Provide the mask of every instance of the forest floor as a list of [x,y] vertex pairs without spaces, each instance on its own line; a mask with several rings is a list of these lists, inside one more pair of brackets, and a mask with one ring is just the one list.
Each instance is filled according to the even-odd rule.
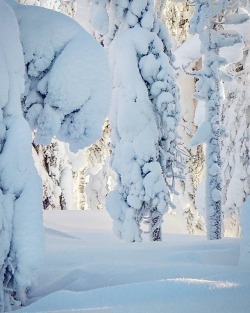
[[44,222],[46,234],[44,263],[38,275],[38,281],[36,286],[30,293],[29,305],[14,312],[41,312],[115,313],[250,313],[250,268],[238,266],[240,240],[227,238],[219,241],[207,241],[204,236],[194,236],[174,233],[174,217],[168,216],[163,228],[164,233],[162,242],[151,243],[147,239],[141,243],[126,243],[113,236],[111,219],[105,211],[44,211]]

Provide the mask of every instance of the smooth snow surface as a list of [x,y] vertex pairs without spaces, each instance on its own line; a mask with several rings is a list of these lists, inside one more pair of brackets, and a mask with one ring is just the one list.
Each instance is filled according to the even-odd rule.
[[62,312],[149,313],[223,313],[250,313],[250,267],[238,267],[240,239],[226,239],[215,241],[207,241],[205,237],[175,234],[166,232],[170,226],[174,229],[174,215],[168,215],[163,226],[164,235],[163,242],[126,243],[116,238],[111,231],[111,220],[105,211],[44,211],[44,222],[46,229],[46,256],[45,263],[39,274],[37,286],[30,294],[32,304],[15,312]]

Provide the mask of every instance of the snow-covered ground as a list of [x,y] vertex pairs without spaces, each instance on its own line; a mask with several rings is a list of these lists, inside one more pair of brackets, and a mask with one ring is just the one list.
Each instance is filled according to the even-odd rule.
[[167,216],[164,225],[164,233],[163,242],[126,243],[114,237],[110,218],[105,211],[44,211],[44,223],[46,230],[46,252],[44,265],[39,273],[37,285],[30,294],[30,305],[15,312],[63,312],[148,313],[250,313],[250,268],[238,266],[240,240],[227,238],[219,241],[207,241],[205,237],[180,234],[173,233],[175,224],[174,215]]

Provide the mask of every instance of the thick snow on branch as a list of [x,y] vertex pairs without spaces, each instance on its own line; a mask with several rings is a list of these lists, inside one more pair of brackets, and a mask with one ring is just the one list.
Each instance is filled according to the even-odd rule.
[[[193,65],[197,61],[201,58],[201,54],[200,50],[201,46],[199,36],[196,34],[192,36],[179,47],[178,47],[173,54],[175,59],[174,65],[177,69],[177,73],[181,72],[186,69]],[[230,47],[222,47],[219,53],[221,57],[226,59],[228,64],[236,63],[243,59],[243,44],[244,43],[240,42],[235,44],[232,50],[230,45]]]
[[196,34],[192,36],[179,47],[175,50],[174,55],[175,60],[174,65],[177,69],[182,71],[184,69],[188,67],[195,62],[201,58],[200,47],[200,41],[199,36]]
[[211,137],[212,129],[210,124],[208,121],[204,121],[199,127],[195,133],[193,137],[190,142],[191,146],[195,146],[200,144],[207,143]]
[[23,104],[23,111],[32,129],[36,131],[35,143],[49,144],[53,136],[69,143],[71,150],[76,151],[91,144],[101,137],[103,124],[110,104],[111,88],[107,58],[103,49],[84,29],[73,20],[66,16],[57,12],[34,6],[24,6],[16,3],[11,0],[6,0],[13,8],[19,22],[22,43],[27,70],[26,87]]

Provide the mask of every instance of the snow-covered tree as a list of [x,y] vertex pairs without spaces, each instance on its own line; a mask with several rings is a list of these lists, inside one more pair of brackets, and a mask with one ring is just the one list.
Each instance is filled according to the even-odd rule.
[[175,59],[174,64],[177,75],[177,82],[180,87],[180,119],[178,131],[182,141],[181,147],[183,158],[185,165],[185,180],[178,180],[176,185],[179,195],[173,198],[177,208],[174,212],[183,231],[190,233],[199,233],[204,230],[204,223],[199,211],[199,205],[196,204],[195,197],[203,171],[203,150],[201,145],[191,148],[189,143],[191,138],[196,130],[195,116],[196,106],[196,101],[192,98],[195,88],[195,81],[194,77],[187,75],[184,69],[188,68],[189,72],[198,66],[200,57],[199,48],[199,41],[196,36],[190,36],[189,29],[189,20],[193,13],[193,6],[190,6],[188,1],[177,2],[174,0],[156,0],[155,5],[158,17],[166,24],[174,42],[173,46]]
[[171,203],[170,192],[174,192],[175,169],[181,164],[177,161],[176,145],[176,129],[179,111],[178,104],[178,89],[175,84],[172,66],[172,57],[168,35],[166,30],[155,15],[152,1],[104,1],[95,1],[90,9],[91,15],[91,25],[96,25],[99,12],[109,12],[100,18],[101,22],[98,26],[98,31],[102,36],[103,45],[109,48],[109,54],[113,75],[114,92],[110,118],[112,131],[111,140],[111,147],[113,152],[112,165],[117,174],[117,188],[108,196],[107,207],[114,220],[114,227],[117,234],[128,241],[141,241],[141,235],[140,224],[145,217],[149,220],[151,240],[161,240],[160,226],[162,221],[162,217]]
[[[43,186],[43,205],[44,209],[72,209],[73,193],[71,196],[68,191],[73,189],[73,179],[72,166],[69,157],[65,148],[65,144],[53,138],[51,143],[47,146],[37,145],[33,144],[33,155],[38,172],[42,180]],[[66,172],[68,180],[67,183],[67,189],[64,182]]]
[[86,202],[88,209],[104,209],[107,195],[114,187],[114,174],[109,164],[109,159],[111,154],[110,145],[110,128],[109,123],[110,122],[106,121],[103,131],[103,135],[101,139],[87,149],[87,162],[86,167],[84,172],[87,180],[86,189],[85,187],[86,197]]
[[[30,125],[31,129],[35,131],[35,143],[49,144],[53,136],[69,143],[71,150],[75,151],[92,143],[101,136],[102,131],[99,127],[106,116],[110,89],[109,82],[109,77],[107,77],[106,58],[102,49],[78,24],[71,19],[56,12],[33,6],[24,6],[11,2],[18,18],[21,35],[21,41],[24,52],[25,62],[27,69],[26,88],[24,96],[23,107],[24,114]],[[37,31],[31,31],[34,17],[36,18]],[[54,29],[52,40],[49,39],[50,29]],[[47,15],[52,15],[48,22]]]
[[226,7],[226,3],[224,0],[218,1],[196,0],[196,8],[194,16],[191,21],[191,32],[199,34],[201,45],[201,50],[203,57],[202,68],[200,71],[196,71],[195,75],[199,78],[196,85],[197,91],[194,95],[196,99],[206,102],[206,120],[199,128],[192,140],[192,144],[194,145],[206,142],[206,195],[207,235],[209,239],[220,239],[222,235],[222,220],[221,197],[221,140],[224,130],[220,122],[221,112],[221,102],[224,96],[223,91],[222,79],[224,80],[229,79],[228,75],[220,69],[222,66],[227,64],[227,60],[219,55],[221,48],[231,46],[241,41],[239,35],[232,31],[225,31],[222,26],[222,15]]
[[[73,172],[71,164],[66,152],[65,144],[54,138],[53,137],[53,142],[45,147],[41,145],[33,144],[33,155],[39,174],[42,179],[43,189],[43,205],[44,209],[71,209],[72,200],[65,201],[65,198],[69,198],[69,194],[65,195],[64,191],[72,189],[75,189],[74,195],[78,194],[77,193],[78,186],[73,186],[76,181],[71,178],[78,174]],[[18,2],[23,4],[40,6],[62,12],[72,16],[74,9],[74,2],[68,1],[59,2],[54,0],[47,0],[43,1],[39,0],[19,0]],[[69,188],[61,188],[60,181],[65,181],[63,179],[65,171],[67,172],[69,180],[67,184]],[[68,185],[72,182],[72,186]],[[71,169],[71,175],[69,172]],[[68,8],[68,10],[64,9]]]
[[[173,200],[176,204],[177,208],[176,213],[180,222],[184,224],[183,229],[192,234],[199,233],[204,231],[204,220],[202,216],[202,211],[199,204],[196,200],[197,191],[202,177],[204,166],[204,154],[202,146],[201,144],[196,147],[190,147],[190,141],[197,128],[195,117],[197,105],[192,96],[195,91],[195,85],[193,77],[188,75],[184,72],[180,72],[177,79],[178,84],[180,87],[180,98],[181,114],[179,127],[178,131],[181,136],[182,140],[181,150],[183,155],[183,159],[185,163],[185,180],[179,180],[176,187],[179,193]],[[191,52],[192,50],[192,46],[190,46]]]
[[24,90],[24,63],[22,49],[19,37],[18,24],[14,13],[11,8],[0,0],[0,66],[1,70],[0,79],[0,106],[1,110],[0,119],[0,208],[0,312],[10,311],[11,307],[25,302],[26,292],[32,284],[34,273],[41,261],[43,248],[42,209],[42,197],[40,180],[33,163],[31,147],[32,140],[31,131],[23,116],[21,106],[21,95]]
[[[224,218],[224,230],[225,236],[240,237],[240,210],[246,198],[250,193],[250,157],[249,153],[250,141],[249,131],[250,127],[248,114],[250,97],[249,87],[250,79],[250,57],[249,52],[250,36],[247,30],[250,26],[249,13],[246,6],[242,3],[238,2],[236,7],[232,11],[225,27],[233,29],[242,35],[243,42],[233,49],[231,53],[227,53],[228,58],[232,64],[228,69],[233,79],[225,84],[226,99],[223,101],[222,122],[228,132],[228,137],[223,140],[222,147],[222,157],[224,161],[222,169],[222,202]],[[238,16],[241,12],[248,20],[243,23],[236,24],[232,17],[237,18],[239,23],[240,21]]]
[[[65,188],[61,188],[60,183],[64,167],[71,168],[71,165],[63,144],[57,140],[54,139],[52,144],[46,147],[38,146],[34,152],[36,159],[41,161],[36,163],[40,173],[42,173],[44,196],[44,207],[62,209],[67,208],[66,203],[63,199],[67,197],[64,193]],[[34,110],[38,109],[38,104],[34,102],[43,103],[46,95],[41,95],[40,91],[36,90],[39,87],[35,86],[41,81],[46,81],[47,77],[51,77],[49,61],[43,68],[39,69],[35,75],[29,69],[29,64],[27,64],[26,89],[24,97],[23,105],[26,118],[30,121],[30,115]],[[63,84],[67,84],[69,75],[75,79],[79,78],[78,72],[83,65],[82,61],[79,68],[74,72],[73,66],[71,66],[72,72],[67,70],[67,75],[61,77],[61,82],[58,83],[60,92],[64,89]],[[65,40],[67,41],[72,39],[66,37],[68,36],[76,37],[75,34],[78,33],[80,28],[74,21],[67,19],[68,24],[71,24],[72,32],[65,34]],[[69,89],[64,91],[64,98],[61,103],[73,103],[77,105],[76,98],[70,96],[69,94],[70,90]],[[86,87],[85,91],[78,82],[74,82],[75,88],[77,85],[83,94],[86,90],[86,89],[91,90],[84,81],[82,76],[82,84]],[[34,52],[34,59],[41,63],[47,60],[47,56],[37,56]],[[54,8],[51,1],[47,1],[39,4],[50,8]],[[80,111],[84,111],[76,108],[74,116],[78,115],[78,119],[80,119]],[[70,186],[75,189],[75,197],[78,197],[78,186]],[[64,42],[60,42],[58,47],[55,47],[55,50],[62,49]],[[71,177],[81,176],[81,173],[73,173],[73,169]],[[58,53],[56,50],[52,64],[57,59]],[[52,45],[48,45],[49,50],[54,49],[52,42]],[[74,183],[78,184],[78,179],[70,180]],[[97,101],[96,92],[92,98],[92,99]],[[55,175],[49,176],[53,172],[58,172],[55,179]],[[31,49],[37,50],[35,42],[34,45]],[[79,50],[77,60],[80,62]],[[68,95],[68,100],[65,96],[66,92]],[[25,112],[27,107],[30,112]],[[67,118],[65,120],[69,119],[69,114],[67,114]],[[103,101],[99,101],[101,106]],[[41,46],[40,42],[37,47]],[[60,7],[56,9],[60,11]],[[49,95],[45,101],[47,102]],[[78,106],[82,106],[79,102]],[[85,127],[83,123],[81,127]],[[76,43],[76,38],[73,39]],[[48,161],[53,159],[53,162]],[[87,76],[86,74],[85,79],[86,81]],[[78,121],[76,124],[80,125]],[[56,167],[60,164],[59,168]],[[61,26],[63,29],[65,26]],[[46,77],[44,78],[44,72]]]
[[[103,128],[103,137],[85,150],[85,158],[84,169],[82,169],[80,173],[76,173],[76,178],[81,185],[80,187],[83,191],[84,197],[81,197],[80,193],[77,193],[82,207],[90,209],[105,208],[105,198],[108,192],[113,189],[114,174],[109,164],[110,150],[110,124],[108,118]],[[108,32],[109,22],[108,10],[109,0],[94,0],[96,1],[88,0],[77,1],[77,9],[75,19],[99,42],[107,48],[106,40],[105,39]]]
[[[41,182],[35,168],[31,150],[32,144],[31,127],[36,133],[36,139],[44,143],[49,143],[52,137],[56,135],[68,142],[72,149],[76,150],[94,142],[101,135],[103,123],[107,113],[111,93],[108,64],[106,56],[101,46],[82,29],[77,23],[63,15],[49,10],[32,6],[23,6],[11,0],[0,0],[0,66],[1,70],[0,79],[1,86],[0,93],[0,105],[1,109],[0,122],[1,143],[0,156],[0,241],[1,246],[0,257],[0,311],[9,311],[12,305],[17,305],[25,302],[26,294],[33,282],[34,272],[42,258],[43,235],[42,220],[42,203]],[[68,175],[66,167],[60,180],[61,189],[67,188],[66,183]],[[27,70],[25,91],[24,89],[25,65]],[[70,200],[70,190],[64,193],[69,195],[64,201]],[[36,28],[32,27],[34,17],[36,21]],[[30,128],[23,116],[23,112],[29,123]],[[21,104],[21,95],[24,94],[24,100]]]
[[[179,219],[183,220],[184,227],[188,232],[193,233],[204,229],[204,223],[199,213],[204,214],[204,190],[205,170],[203,144],[190,148],[189,141],[195,130],[203,121],[204,102],[200,100],[193,100],[190,96],[194,88],[194,81],[192,76],[187,76],[183,68],[190,70],[199,69],[201,64],[199,48],[200,42],[196,35],[188,38],[187,32],[189,27],[187,20],[192,13],[194,6],[189,6],[188,1],[180,2],[169,0],[156,0],[155,5],[157,15],[163,22],[167,24],[170,32],[175,38],[178,47],[174,54],[176,60],[174,64],[179,74],[177,81],[181,88],[180,99],[181,113],[179,129],[183,142],[182,148],[186,157],[186,177],[185,181],[177,182],[177,189],[181,196],[174,197],[178,210],[176,210]],[[223,196],[222,201],[225,226],[225,235],[239,235],[239,209],[248,189],[248,182],[245,157],[247,148],[246,131],[244,115],[246,110],[247,92],[243,87],[238,88],[239,104],[231,96],[234,82],[224,82],[226,98],[223,102],[222,123],[229,129],[235,129],[235,134],[239,129],[238,139],[231,142],[231,134],[224,140],[221,150],[223,161],[223,173],[222,182]],[[111,10],[111,1],[98,1],[84,0],[78,2],[77,18],[103,45],[108,46],[121,25],[116,15],[117,10]],[[243,77],[239,76],[240,64],[232,67],[237,68],[237,84],[243,83],[247,85],[247,74]],[[241,156],[237,158],[237,163],[244,162],[245,166],[242,171],[242,166],[234,166],[236,153],[242,146]],[[228,56],[229,50],[231,54],[238,54],[238,52],[234,53],[235,49],[227,48],[223,55]],[[238,113],[233,123],[232,118],[235,114],[230,113],[236,109]],[[232,12],[227,24],[231,30],[232,17]],[[231,191],[236,190],[233,180],[237,182],[237,194]],[[239,126],[231,126],[238,121],[242,121]],[[117,3],[113,1],[113,6],[115,9]],[[244,63],[244,74],[246,71],[246,63]],[[236,7],[242,1],[236,1]],[[246,45],[245,50],[246,56],[248,51]],[[230,63],[236,63],[231,60],[226,61]],[[242,27],[247,30],[247,25]],[[233,174],[234,179],[230,182]],[[240,95],[244,98],[242,102]],[[236,148],[234,142],[238,143]]]
[[110,147],[110,128],[107,120],[104,124],[102,137],[92,145],[82,150],[75,154],[66,149],[66,153],[69,159],[72,170],[74,192],[73,193],[74,208],[84,210],[101,209],[105,209],[105,199],[109,191],[113,189],[114,180],[113,175],[113,171],[109,165]]

